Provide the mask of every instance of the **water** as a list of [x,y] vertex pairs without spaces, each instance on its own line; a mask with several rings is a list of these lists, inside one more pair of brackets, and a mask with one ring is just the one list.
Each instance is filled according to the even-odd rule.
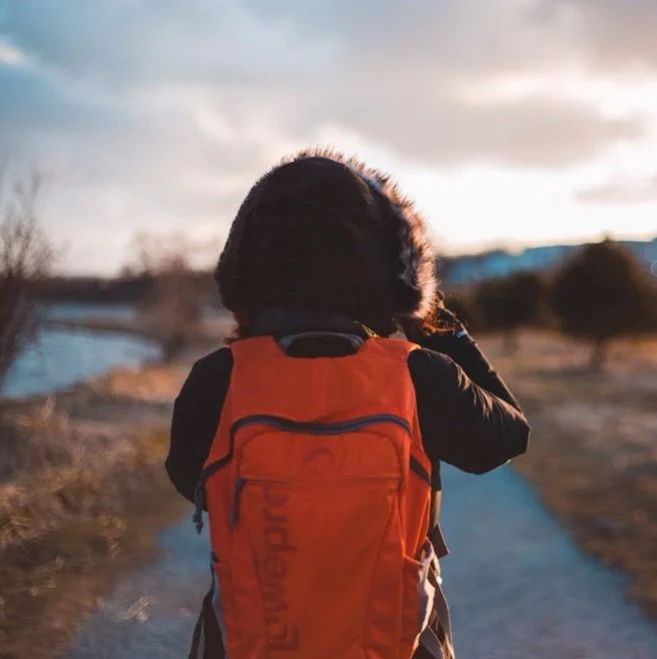
[[46,305],[43,309],[43,313],[47,319],[64,320],[81,320],[98,317],[116,319],[123,319],[127,320],[133,318],[135,314],[135,306],[128,304],[100,304],[86,303],[60,302]]
[[[452,611],[457,659],[657,659],[657,628],[643,616],[637,606],[624,596],[625,579],[579,550],[554,517],[545,510],[528,484],[507,466],[484,476],[472,476],[445,468],[444,528],[452,553],[442,561],[445,586]],[[163,554],[159,560],[122,578],[101,609],[82,624],[67,659],[180,659],[186,655],[198,608],[209,583],[207,534],[197,538],[190,520],[190,516],[163,531],[157,538]]]
[[[76,382],[102,373],[116,366],[128,364],[136,364],[160,357],[160,349],[155,343],[142,338],[119,333],[66,329],[44,328],[37,337],[18,357],[9,371],[1,391],[2,397],[15,398],[41,393],[68,386]],[[91,317],[120,318],[127,319],[135,312],[129,305],[93,305],[68,303],[49,305],[43,312],[48,319],[81,320]]]

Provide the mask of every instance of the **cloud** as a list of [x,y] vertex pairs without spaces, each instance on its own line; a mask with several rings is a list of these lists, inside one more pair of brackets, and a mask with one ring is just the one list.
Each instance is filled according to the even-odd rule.
[[657,40],[654,35],[657,22],[657,4],[652,0],[541,0],[533,5],[537,20],[560,26],[561,31],[568,34],[572,52],[576,53],[592,67],[606,72],[634,68],[645,68],[654,70],[657,66]]
[[26,61],[26,56],[21,50],[8,41],[0,38],[0,66],[22,66]]
[[[34,54],[46,76],[53,70],[61,85],[86,83],[88,94],[115,105],[116,114],[138,111],[147,95],[166,89],[178,91],[177,110],[183,110],[188,89],[207,105],[220,107],[225,119],[237,123],[265,108],[269,126],[289,142],[315,141],[325,125],[334,124],[384,145],[403,158],[442,165],[480,160],[532,166],[558,166],[586,158],[620,139],[636,138],[642,131],[637,117],[607,119],[593,106],[566,98],[536,96],[478,106],[459,97],[458,85],[466,77],[507,69],[547,66],[569,52],[558,14],[546,12],[539,21],[531,3],[482,0],[472,3],[436,3],[418,0],[409,3],[335,2],[321,9],[296,0],[274,3],[251,0],[216,3],[205,0],[193,3],[170,0],[153,5],[118,0],[100,14],[91,3],[81,1],[25,0],[12,6],[7,23],[17,44]],[[190,101],[187,120],[199,117],[198,108]]]
[[649,67],[655,54],[647,26],[653,15],[652,3],[636,1],[636,16],[620,2],[571,0],[473,0],[466,2],[343,0],[321,4],[295,0],[194,0],[114,0],[100,6],[87,0],[0,0],[0,161],[12,157],[42,164],[66,192],[52,194],[58,233],[65,235],[112,221],[116,235],[128,235],[138,228],[203,227],[214,226],[221,237],[251,182],[286,151],[307,144],[319,144],[327,133],[354,135],[402,163],[445,170],[485,162],[512,168],[558,169],[586,161],[621,143],[636,142],[647,131],[644,116],[609,112],[592,101],[544,88],[506,97],[474,98],[462,94],[464,84],[476,85],[497,75],[532,77],[564,67],[605,67],[610,56],[603,46],[614,34],[615,66],[639,61]]
[[583,202],[601,204],[626,204],[647,203],[657,201],[657,173],[641,179],[629,180],[623,176],[616,180],[612,180],[600,185],[580,190],[576,194],[576,200]]
[[643,123],[638,117],[612,118],[605,117],[583,102],[546,96],[533,96],[481,105],[458,102],[452,97],[439,95],[424,101],[414,101],[412,93],[386,88],[372,91],[366,97],[348,93],[338,96],[342,101],[333,103],[326,97],[314,109],[313,115],[327,121],[337,121],[375,142],[388,145],[398,156],[428,165],[447,166],[479,161],[529,167],[557,167],[578,162],[598,153],[616,142],[636,139],[643,134]]

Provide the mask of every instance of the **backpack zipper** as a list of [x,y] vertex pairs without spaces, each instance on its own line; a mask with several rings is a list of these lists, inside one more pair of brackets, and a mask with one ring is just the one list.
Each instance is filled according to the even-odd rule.
[[242,491],[247,482],[246,478],[238,477],[235,482],[233,493],[232,508],[229,522],[230,528],[234,528],[237,523],[239,516],[239,500]]
[[[202,512],[205,506],[205,483],[209,477],[228,462],[233,456],[235,436],[238,430],[247,425],[262,424],[292,432],[327,435],[351,432],[376,423],[391,423],[402,427],[407,433],[411,435],[411,427],[407,420],[397,415],[389,413],[377,413],[343,421],[326,422],[306,421],[298,421],[275,415],[263,414],[248,415],[237,420],[230,427],[230,446],[228,454],[209,464],[202,471],[194,491],[195,512],[192,519],[199,535],[203,528]],[[244,484],[238,486],[239,478],[236,482],[231,513],[231,527],[233,518],[237,519],[236,502]]]
[[[241,494],[243,489],[248,483],[257,484],[266,484],[295,483],[299,481],[289,481],[285,479],[257,478],[251,478],[246,476],[236,478],[231,505],[231,513],[229,521],[229,525],[231,529],[235,527],[239,520]],[[346,483],[356,482],[360,483],[365,482],[382,481],[395,480],[390,476],[355,476],[337,479],[332,482]]]

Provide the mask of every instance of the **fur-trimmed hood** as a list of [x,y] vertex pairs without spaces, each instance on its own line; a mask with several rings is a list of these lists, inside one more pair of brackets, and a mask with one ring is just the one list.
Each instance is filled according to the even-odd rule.
[[[342,274],[351,275],[352,287],[363,289],[364,297],[371,297],[372,305],[386,309],[394,317],[424,318],[431,311],[436,293],[435,258],[426,234],[425,223],[411,200],[403,195],[389,176],[357,160],[330,149],[310,149],[285,158],[257,181],[245,198],[234,220],[215,272],[215,276],[224,305],[235,312],[250,311],[267,304],[303,304],[303,299],[297,300],[290,291],[280,291],[281,300],[271,299],[276,293],[266,293],[260,301],[260,292],[278,278],[279,288],[288,288],[301,278],[314,278],[313,267],[318,267],[315,306],[322,306],[322,288],[332,298],[331,269],[338,289]],[[258,268],[263,267],[268,263],[269,277],[258,282],[251,281]],[[348,298],[352,292],[345,283],[343,297]],[[371,282],[372,290],[368,295],[365,281]],[[378,290],[387,286],[386,296]],[[328,304],[335,307],[337,299]],[[313,254],[301,254],[306,249]],[[365,272],[366,267],[377,272]]]

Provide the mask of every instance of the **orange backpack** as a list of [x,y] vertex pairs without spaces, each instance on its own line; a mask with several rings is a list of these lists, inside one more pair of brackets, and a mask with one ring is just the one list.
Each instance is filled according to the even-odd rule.
[[238,340],[231,345],[234,364],[222,415],[198,486],[197,524],[204,504],[208,510],[215,579],[214,606],[229,659],[291,658],[306,659],[410,659],[426,630],[436,590],[435,576],[428,578],[436,557],[427,535],[430,519],[430,463],[421,444],[413,385],[407,367],[407,354],[418,346],[402,340],[368,338],[355,354],[339,357],[288,357],[271,335]]

